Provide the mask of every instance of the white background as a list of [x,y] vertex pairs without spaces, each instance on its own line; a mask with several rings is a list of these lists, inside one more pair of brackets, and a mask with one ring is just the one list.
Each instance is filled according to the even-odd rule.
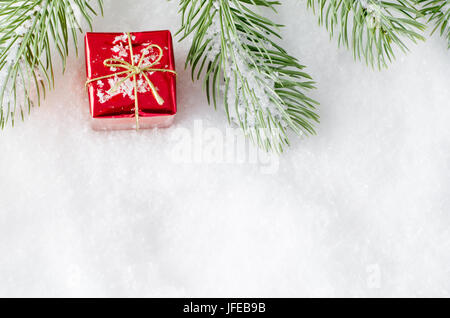
[[[189,41],[175,44],[179,83],[179,114],[174,128],[156,131],[98,133],[90,130],[88,103],[84,87],[85,76],[84,56],[70,58],[65,77],[57,70],[57,85],[39,109],[34,109],[26,120],[0,134],[0,296],[450,296],[450,74],[450,52],[444,39],[434,35],[425,43],[412,45],[410,54],[401,54],[388,70],[374,71],[353,60],[351,53],[338,47],[302,1],[286,0],[276,21],[285,24],[283,45],[305,65],[319,85],[310,95],[320,102],[321,123],[317,136],[305,139],[293,138],[292,147],[281,156],[278,170],[271,174],[263,173],[260,165],[248,163],[176,163],[170,153],[176,143],[170,136],[177,128],[193,130],[195,120],[202,120],[203,126],[226,131],[225,114],[208,106],[200,83],[192,83],[183,67]],[[106,0],[105,17],[96,19],[95,31],[115,31],[167,29],[175,32],[179,25],[176,1]]]

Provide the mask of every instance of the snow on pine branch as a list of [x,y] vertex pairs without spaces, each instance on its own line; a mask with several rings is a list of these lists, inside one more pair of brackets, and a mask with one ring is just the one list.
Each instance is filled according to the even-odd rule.
[[[0,82],[2,86],[0,93],[1,100],[0,103],[0,123],[2,127],[5,120],[4,115],[6,111],[6,116],[11,112],[11,105],[19,104],[24,105],[27,99],[23,94],[26,90],[26,86],[30,81],[15,81],[16,76],[12,76],[15,68],[23,68],[24,64],[24,56],[18,53],[22,46],[24,39],[30,31],[36,20],[41,14],[43,8],[39,5],[28,1],[9,1],[0,3],[0,11],[2,14],[0,20],[0,46],[1,50],[0,65]],[[9,106],[7,111],[2,110],[4,105]]]
[[[91,25],[91,16],[95,14],[89,0],[1,0],[0,5],[0,126],[2,129],[8,121],[14,124],[18,112],[23,119],[26,108],[30,112],[32,104],[39,102],[46,89],[44,78],[49,86],[53,84],[52,45],[62,58],[64,67],[69,52],[68,35],[76,36],[75,30],[80,30],[80,24],[74,12],[78,12]],[[98,5],[102,6],[102,0],[97,0]]]
[[[278,76],[277,72],[269,73],[264,69],[259,69],[258,64],[260,61],[253,59],[246,46],[250,44],[247,38],[248,35],[236,30],[237,36],[230,36],[221,32],[222,26],[219,19],[214,19],[207,33],[207,39],[210,43],[206,49],[209,62],[213,62],[221,51],[221,39],[225,37],[226,49],[229,54],[222,58],[224,65],[223,71],[225,79],[234,79],[229,81],[229,86],[227,90],[225,83],[220,86],[221,92],[226,94],[225,98],[228,105],[233,105],[237,99],[237,107],[233,108],[229,108],[229,115],[231,120],[236,124],[240,124],[243,118],[247,118],[244,124],[251,128],[255,128],[257,125],[258,109],[265,116],[272,115],[275,120],[279,122],[285,129],[288,125],[282,119],[282,112],[272,100],[278,98],[275,93],[275,82]],[[247,102],[246,97],[250,97],[250,100],[255,103],[254,107],[247,107]],[[218,1],[215,0],[213,10],[217,12],[219,9]],[[262,48],[267,49],[268,43],[258,43]],[[286,105],[280,105],[285,109]],[[210,13],[215,16],[215,12]]]
[[194,33],[193,43],[187,60],[192,66],[193,78],[197,72],[197,79],[204,73],[208,99],[217,106],[217,97],[222,95],[226,112],[231,123],[238,124],[251,139],[265,150],[282,151],[284,145],[288,145],[287,131],[292,130],[298,134],[314,133],[313,122],[318,122],[318,116],[315,111],[315,102],[304,95],[305,91],[313,87],[310,76],[301,71],[304,67],[293,57],[289,55],[273,41],[279,26],[255,12],[256,6],[272,7],[272,3],[265,1],[221,0],[195,1],[182,1],[183,23],[182,31],[185,36]]

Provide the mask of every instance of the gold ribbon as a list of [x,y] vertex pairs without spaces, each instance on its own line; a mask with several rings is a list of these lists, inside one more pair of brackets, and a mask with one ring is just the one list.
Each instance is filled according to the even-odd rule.
[[[144,49],[141,57],[137,65],[135,64],[134,57],[131,34],[127,33],[130,51],[131,60],[131,64],[121,59],[106,59],[103,63],[106,67],[110,68],[112,67],[125,69],[124,71],[118,72],[108,75],[88,80],[86,86],[93,82],[121,75],[127,75],[116,83],[107,93],[112,93],[118,90],[123,83],[132,77],[134,82],[135,104],[136,130],[139,130],[139,105],[138,98],[137,75],[142,74],[149,86],[154,97],[159,105],[163,105],[164,101],[162,97],[159,95],[155,86],[145,72],[167,72],[177,74],[175,71],[166,69],[153,68],[153,66],[159,63],[164,55],[163,50],[159,45],[151,44]],[[150,48],[157,48],[159,51],[159,55],[157,59],[150,64],[144,66],[142,65],[144,57],[148,54]]]

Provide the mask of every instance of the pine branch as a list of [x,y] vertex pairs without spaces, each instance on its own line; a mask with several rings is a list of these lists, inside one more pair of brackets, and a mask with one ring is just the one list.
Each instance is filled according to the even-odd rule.
[[419,40],[425,40],[420,33],[424,30],[425,26],[416,20],[420,13],[413,5],[413,0],[391,0],[387,1],[375,0],[308,0],[308,7],[312,7],[314,11],[319,13],[319,23],[324,24],[332,36],[337,32],[339,45],[352,48],[355,59],[364,59],[367,65],[384,67],[395,58],[394,50],[395,46],[405,53],[408,49],[404,40],[408,39],[415,43]]
[[[45,96],[46,88],[54,85],[52,54],[53,48],[60,54],[64,69],[69,52],[69,41],[71,36],[76,47],[77,30],[81,31],[81,27],[77,18],[77,14],[91,25],[92,17],[96,13],[88,0],[0,0],[0,128],[4,127],[9,120],[13,126],[17,115],[24,119],[24,112],[30,112],[31,108],[35,103],[39,105],[41,98]],[[102,8],[102,0],[97,0],[98,5]]]
[[432,32],[434,33],[436,30],[440,30],[441,36],[447,37],[448,45],[449,50],[450,48],[450,0],[418,0],[419,3],[423,5],[422,12],[424,16],[428,17],[428,22],[435,22],[435,27]]
[[259,7],[274,8],[280,2],[260,0],[181,0],[182,24],[183,39],[193,33],[192,45],[185,65],[192,65],[192,78],[198,80],[203,74],[208,101],[217,107],[219,97],[223,98],[225,110],[230,123],[239,125],[247,136],[251,138],[255,143],[267,151],[281,152],[285,146],[289,145],[288,132],[292,131],[298,134],[314,134],[314,124],[320,120],[315,108],[317,103],[306,96],[305,92],[313,88],[311,77],[303,71],[304,67],[275,42],[274,38],[281,38],[277,32],[279,25],[257,13]]

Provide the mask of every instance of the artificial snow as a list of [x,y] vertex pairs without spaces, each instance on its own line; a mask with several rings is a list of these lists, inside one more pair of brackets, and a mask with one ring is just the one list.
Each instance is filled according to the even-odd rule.
[[[233,151],[230,141],[238,132],[229,130],[224,112],[208,106],[201,82],[192,83],[190,72],[183,68],[190,42],[175,43],[178,77],[179,112],[174,126],[167,130],[99,132],[91,131],[88,99],[84,86],[85,79],[84,57],[71,55],[63,77],[59,63],[56,70],[56,86],[38,110],[0,133],[0,296],[397,296],[450,296],[449,266],[450,262],[450,52],[445,39],[435,35],[424,43],[410,44],[411,53],[400,54],[388,70],[375,71],[353,60],[351,52],[338,48],[336,39],[332,40],[303,1],[285,0],[275,21],[288,26],[282,30],[284,47],[304,64],[319,88],[308,95],[321,102],[321,121],[317,136],[300,139],[291,137],[292,145],[279,159],[255,160],[252,149],[238,142],[235,147],[248,149],[249,154]],[[174,33],[179,27],[177,1],[105,1],[105,17],[95,19],[94,31],[111,32],[169,29]]]

